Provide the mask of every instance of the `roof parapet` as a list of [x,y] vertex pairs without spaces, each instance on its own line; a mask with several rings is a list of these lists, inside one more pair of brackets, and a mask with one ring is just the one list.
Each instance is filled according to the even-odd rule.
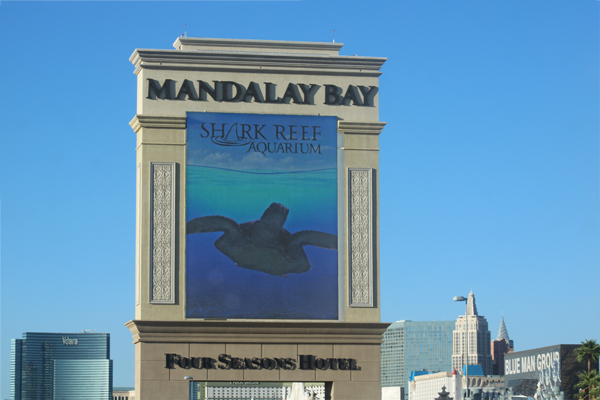
[[191,51],[235,52],[256,53],[287,54],[302,54],[338,56],[343,43],[314,42],[283,41],[265,40],[227,39],[178,37],[173,45],[176,50]]

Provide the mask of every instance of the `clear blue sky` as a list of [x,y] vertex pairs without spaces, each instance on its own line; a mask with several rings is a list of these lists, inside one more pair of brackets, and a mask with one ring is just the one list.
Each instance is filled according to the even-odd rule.
[[1,340],[1,399],[9,396],[10,340],[25,331],[71,332],[89,328],[111,333],[115,387],[134,384],[134,351],[130,332],[122,325],[134,317],[135,136],[128,124],[135,114],[136,79],[129,58],[135,48],[170,49],[187,24],[187,36],[331,42],[332,38],[345,44],[340,54],[388,57],[380,81],[380,119],[388,123],[380,138],[381,285],[382,321],[455,319],[465,308],[451,297],[475,292],[479,313],[487,317],[495,338],[502,313],[517,350],[600,338],[599,59],[599,2],[594,0],[504,0],[476,1],[454,0],[210,2],[100,1],[33,2],[0,1],[0,60]]

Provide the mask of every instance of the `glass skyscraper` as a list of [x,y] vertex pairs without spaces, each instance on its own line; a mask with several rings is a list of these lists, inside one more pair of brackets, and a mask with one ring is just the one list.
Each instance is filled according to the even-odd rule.
[[399,321],[390,325],[384,334],[381,349],[381,387],[401,387],[404,399],[410,372],[425,370],[430,371],[450,371],[452,367],[452,334],[455,327],[455,321]]
[[110,358],[110,335],[106,333],[34,333],[28,332],[23,334],[22,339],[12,339],[11,348],[11,400],[112,400],[112,391],[113,366]]

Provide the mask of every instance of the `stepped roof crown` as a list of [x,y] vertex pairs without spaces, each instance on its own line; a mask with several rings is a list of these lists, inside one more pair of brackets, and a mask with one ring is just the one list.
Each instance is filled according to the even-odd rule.
[[502,315],[502,317],[501,322],[497,338],[497,340],[505,339],[507,342],[510,342],[510,340],[505,324],[503,317]]
[[468,298],[467,303],[467,312],[466,310],[467,315],[473,315],[477,316],[478,314],[475,302],[475,298],[473,292],[471,291]]

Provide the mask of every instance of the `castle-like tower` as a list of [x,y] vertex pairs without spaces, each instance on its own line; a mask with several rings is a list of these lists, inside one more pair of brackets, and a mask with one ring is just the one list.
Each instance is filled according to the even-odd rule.
[[492,365],[491,346],[490,348],[491,336],[487,321],[484,316],[478,315],[474,294],[471,292],[468,297],[466,315],[459,317],[456,322],[455,329],[453,332],[453,347],[452,366],[458,370],[462,370],[462,366],[465,365],[466,349],[465,350],[467,335],[468,333],[468,365],[481,365],[484,374],[489,375],[493,372]]

